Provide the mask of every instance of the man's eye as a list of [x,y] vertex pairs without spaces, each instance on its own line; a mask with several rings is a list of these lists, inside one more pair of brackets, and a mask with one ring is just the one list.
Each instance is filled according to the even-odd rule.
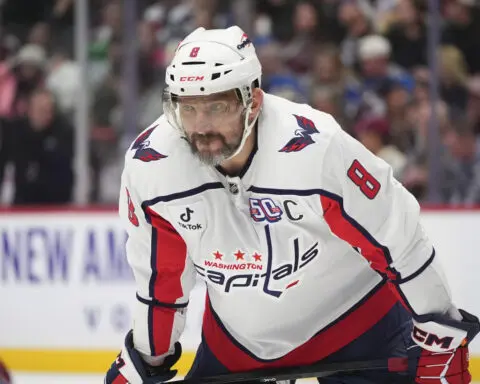
[[183,112],[192,112],[194,111],[194,107],[190,105],[182,105],[182,107],[181,107]]
[[227,110],[227,106],[225,104],[221,103],[214,103],[216,104],[212,104],[210,107],[211,112],[216,113],[224,112]]

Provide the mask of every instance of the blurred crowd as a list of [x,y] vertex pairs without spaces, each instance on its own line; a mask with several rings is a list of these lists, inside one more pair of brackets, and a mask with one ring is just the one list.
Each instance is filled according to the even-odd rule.
[[[72,202],[74,186],[75,108],[80,90],[87,86],[90,95],[89,132],[89,199],[91,203],[114,203],[117,198],[120,174],[127,140],[150,124],[162,113],[162,94],[165,70],[179,41],[196,27],[221,28],[237,23],[247,32],[255,45],[264,70],[262,89],[298,102],[304,102],[334,115],[344,129],[361,141],[367,148],[390,164],[396,177],[421,201],[426,200],[429,174],[433,168],[440,203],[469,205],[480,204],[480,7],[477,0],[440,0],[439,19],[432,18],[425,0],[135,0],[137,17],[135,28],[126,32],[124,2],[117,0],[89,0],[88,84],[79,83],[79,64],[74,59],[74,0],[7,0],[0,3],[0,182],[3,203],[24,204],[55,204]],[[125,102],[129,83],[125,78],[124,65],[129,38],[135,42],[137,70],[134,76],[138,95],[135,110],[129,110]],[[439,45],[435,53],[428,50],[429,31],[437,27]],[[430,124],[436,121],[438,128],[438,144],[429,140]],[[134,126],[126,126],[127,115],[133,111],[136,117]],[[436,64],[438,77],[434,77],[430,66],[433,59]],[[432,103],[432,89],[438,89],[438,100]]]

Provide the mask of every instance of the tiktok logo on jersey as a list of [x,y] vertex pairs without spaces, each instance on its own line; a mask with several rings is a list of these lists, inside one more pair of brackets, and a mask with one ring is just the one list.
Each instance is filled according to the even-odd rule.
[[[244,289],[262,287],[262,291],[267,295],[278,298],[289,289],[298,285],[301,280],[301,271],[319,255],[319,246],[318,242],[311,245],[302,251],[300,249],[300,243],[298,238],[293,240],[293,254],[292,261],[277,266],[273,266],[273,256],[270,248],[270,251],[266,258],[266,265],[260,263],[264,255],[257,252],[253,253],[250,258],[246,258],[246,253],[239,250],[233,255],[237,258],[238,263],[229,263],[224,260],[225,254],[217,250],[212,253],[214,261],[205,259],[204,265],[194,264],[197,271],[207,282],[220,286],[225,293],[238,289]],[[238,274],[231,271],[239,271],[243,272]]]
[[187,207],[185,211],[185,212],[180,215],[181,223],[179,220],[178,224],[183,228],[189,230],[199,230],[203,229],[201,224],[199,223],[195,223],[193,224],[189,223],[192,217],[192,215],[195,211],[189,207]]
[[176,219],[172,223],[182,236],[189,236],[194,233],[198,234],[202,232],[206,227],[205,215],[204,211],[203,202],[193,202],[181,205],[170,206],[168,209],[170,215]]
[[257,222],[266,221],[272,223],[280,221],[283,213],[282,209],[270,198],[249,198],[250,214],[253,220]]

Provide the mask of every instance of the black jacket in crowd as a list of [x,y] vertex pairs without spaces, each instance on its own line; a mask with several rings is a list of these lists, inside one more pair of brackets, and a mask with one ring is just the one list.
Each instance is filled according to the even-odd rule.
[[9,122],[4,128],[7,132],[2,148],[7,151],[8,162],[13,163],[15,170],[15,190],[14,205],[59,204],[71,202],[74,179],[73,170],[73,130],[69,123],[57,116],[49,126],[40,131],[35,131],[32,127],[28,118],[22,118]]

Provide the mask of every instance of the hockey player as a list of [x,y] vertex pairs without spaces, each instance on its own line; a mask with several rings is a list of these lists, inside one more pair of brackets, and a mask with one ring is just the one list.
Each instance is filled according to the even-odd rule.
[[[419,204],[392,176],[392,169],[342,130],[332,116],[261,91],[261,67],[250,39],[237,26],[222,30],[197,29],[181,42],[166,73],[165,113],[135,140],[126,154],[119,209],[129,235],[126,252],[138,286],[133,330],[127,334],[123,349],[106,375],[105,383],[159,383],[173,378],[176,372],[171,369],[182,353],[178,340],[184,327],[189,295],[198,274],[206,281],[207,291],[201,344],[188,377],[192,378],[272,367],[300,366],[318,362],[362,360],[397,356],[409,358],[411,380],[420,383],[469,383],[468,344],[479,330],[478,318],[454,307],[436,252],[419,222]],[[394,383],[398,374],[377,371],[349,376],[340,373],[324,379],[321,383]]]

